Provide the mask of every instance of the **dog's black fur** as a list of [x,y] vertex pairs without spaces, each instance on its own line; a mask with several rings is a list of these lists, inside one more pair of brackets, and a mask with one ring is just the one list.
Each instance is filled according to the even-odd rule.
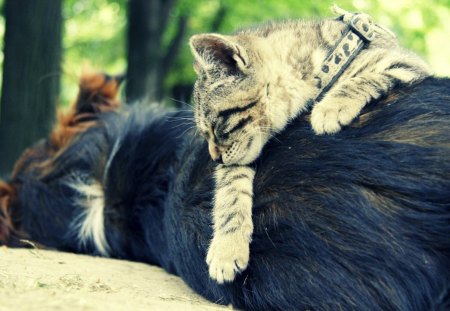
[[71,224],[81,211],[77,204],[76,192],[68,185],[75,175],[102,182],[106,198],[105,217],[106,236],[111,248],[111,256],[156,264],[181,277],[197,292],[213,301],[249,310],[450,310],[450,80],[430,78],[417,85],[395,90],[385,98],[368,106],[358,121],[336,135],[315,136],[305,118],[295,121],[280,135],[267,145],[258,162],[254,188],[254,231],[249,267],[230,284],[220,285],[209,279],[205,256],[211,236],[211,204],[213,189],[212,173],[214,165],[209,158],[206,145],[189,128],[192,124],[178,118],[191,117],[190,113],[161,113],[151,109],[135,108],[127,113],[105,113],[100,126],[89,129],[52,160],[52,169],[43,174],[30,171],[17,175],[15,182],[20,184],[18,203],[12,209],[24,230],[37,242],[64,250],[96,254],[96,245],[80,244]]

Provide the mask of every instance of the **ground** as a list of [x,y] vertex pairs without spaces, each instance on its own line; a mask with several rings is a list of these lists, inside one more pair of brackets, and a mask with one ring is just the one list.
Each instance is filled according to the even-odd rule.
[[131,310],[135,311],[146,310],[156,311],[160,310],[189,311],[210,311],[231,310],[231,307],[220,306],[207,301],[193,292],[180,278],[169,274],[160,268],[140,263],[36,249],[15,249],[0,247],[0,311],[34,311],[43,310],[47,311],[56,310],[65,311],[78,310],[95,311],[99,310],[116,311]]

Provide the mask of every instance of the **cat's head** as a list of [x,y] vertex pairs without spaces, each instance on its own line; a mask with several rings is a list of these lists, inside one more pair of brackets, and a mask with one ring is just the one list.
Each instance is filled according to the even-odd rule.
[[270,129],[272,125],[265,112],[269,97],[270,80],[266,78],[270,73],[266,71],[265,58],[266,48],[259,38],[250,36],[224,36],[216,34],[201,34],[193,36],[190,40],[191,49],[195,59],[194,68],[198,76],[194,87],[193,96],[196,103],[195,114],[195,119],[198,130],[208,142],[211,157],[218,162],[226,164],[249,164],[257,158],[271,134]]

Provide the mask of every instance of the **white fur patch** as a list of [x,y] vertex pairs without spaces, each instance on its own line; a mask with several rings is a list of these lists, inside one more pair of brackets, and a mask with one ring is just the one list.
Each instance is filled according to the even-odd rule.
[[80,197],[78,201],[78,205],[83,208],[83,213],[75,220],[74,228],[78,231],[77,235],[82,246],[91,241],[102,256],[109,256],[109,246],[106,239],[104,228],[104,208],[105,204],[102,186],[98,181],[85,181],[78,179],[69,186],[79,193]]

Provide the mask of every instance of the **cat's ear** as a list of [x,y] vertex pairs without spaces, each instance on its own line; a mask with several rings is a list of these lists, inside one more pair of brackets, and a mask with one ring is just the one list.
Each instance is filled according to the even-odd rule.
[[198,75],[202,68],[206,73],[213,68],[218,68],[225,71],[229,74],[234,74],[238,72],[245,72],[249,64],[248,56],[244,48],[229,37],[216,34],[199,34],[191,37],[189,43],[196,62],[193,66]]

